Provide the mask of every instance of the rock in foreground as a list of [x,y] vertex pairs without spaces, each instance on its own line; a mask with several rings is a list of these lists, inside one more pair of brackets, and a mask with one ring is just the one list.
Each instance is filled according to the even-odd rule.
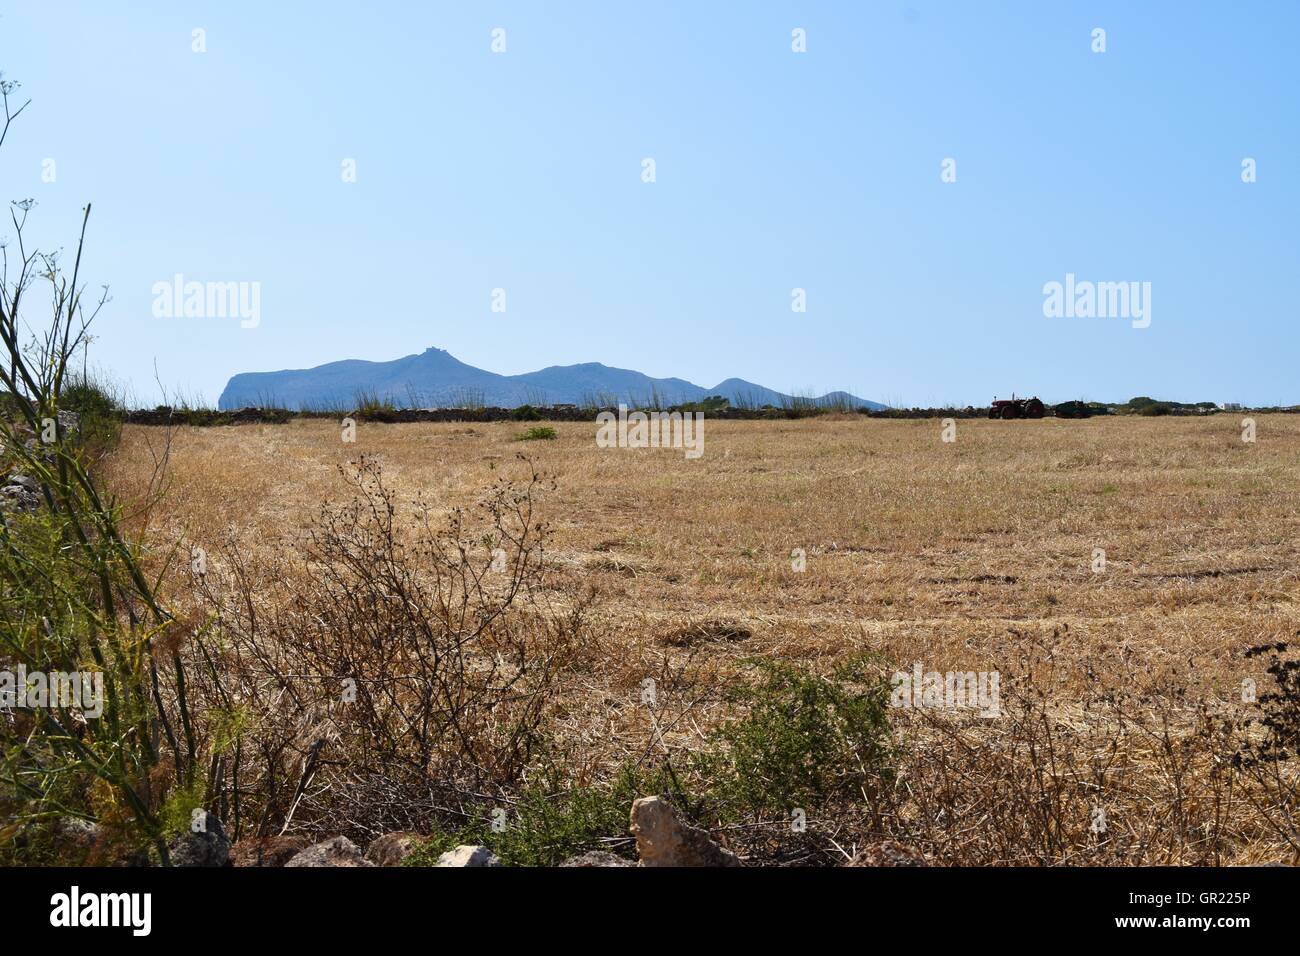
[[679,866],[684,867],[727,867],[740,866],[741,862],[735,854],[716,843],[705,831],[686,822],[669,802],[659,797],[647,797],[634,801],[631,811],[631,830],[636,839],[641,867]]
[[285,866],[290,867],[370,867],[374,865],[364,858],[359,848],[350,840],[341,835],[332,839],[313,845],[295,855]]
[[377,867],[400,867],[416,848],[420,838],[418,834],[406,832],[395,832],[386,834],[376,839],[366,850],[365,858]]
[[606,867],[633,867],[635,864],[610,852],[597,850],[584,853],[565,860],[559,864],[560,867],[573,868]]
[[493,867],[501,865],[499,860],[486,846],[462,845],[440,855],[436,867]]
[[180,836],[169,848],[171,864],[176,867],[223,867],[229,865],[230,841],[220,820],[213,814],[201,810],[201,816],[196,818],[197,828]]
[[246,838],[235,844],[231,852],[232,864],[236,867],[281,867],[287,864],[291,859],[310,845],[306,838],[296,835],[281,835],[261,838]]

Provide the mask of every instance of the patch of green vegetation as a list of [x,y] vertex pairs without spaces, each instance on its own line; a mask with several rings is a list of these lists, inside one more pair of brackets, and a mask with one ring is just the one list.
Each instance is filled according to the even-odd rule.
[[195,811],[204,809],[204,798],[206,790],[206,782],[197,774],[188,784],[175,787],[160,808],[158,814],[162,831],[170,840],[190,831]]
[[119,437],[123,411],[121,403],[107,388],[86,375],[81,375],[65,384],[60,395],[60,408],[78,414],[78,442],[92,456],[99,452],[116,446]]
[[516,440],[521,441],[544,440],[555,440],[558,436],[556,431],[553,427],[547,426],[541,426],[532,428],[517,436]]
[[550,866],[589,850],[603,849],[634,859],[632,840],[628,831],[629,809],[634,799],[651,794],[677,792],[675,780],[668,771],[645,771],[628,764],[609,784],[594,786],[581,786],[561,781],[554,770],[527,788],[512,803],[495,806],[496,821],[490,816],[466,826],[431,834],[403,864],[407,866],[433,866],[441,854],[461,844],[488,846],[507,866]]
[[[98,672],[102,677],[102,718],[82,721],[87,730],[75,736],[68,734],[75,705],[31,709],[27,728],[0,726],[0,785],[13,825],[0,828],[0,845],[6,854],[16,846],[16,862],[37,862],[41,851],[27,858],[21,847],[35,848],[50,836],[45,824],[62,815],[99,820],[115,844],[135,846],[162,833],[161,818],[144,803],[135,787],[148,771],[149,755],[142,744],[148,719],[144,672],[139,657],[118,648],[129,647],[120,630],[111,630],[105,640],[104,616],[94,586],[106,581],[106,588],[125,587],[125,576],[112,553],[95,568],[78,555],[68,556],[78,528],[66,512],[41,511],[8,516],[0,552],[0,658],[24,662],[30,670],[46,673]],[[62,492],[62,488],[49,489],[55,473],[47,467],[42,476],[43,491]],[[117,513],[106,508],[95,515],[105,522],[114,520]],[[68,455],[68,443],[62,440],[53,447]],[[21,468],[34,471],[31,458]]]
[[105,418],[115,417],[120,411],[120,405],[116,398],[108,392],[107,388],[94,381],[87,376],[81,376],[65,384],[60,397],[62,408],[73,411],[84,417],[96,415]]
[[390,396],[380,396],[377,392],[363,390],[356,393],[354,414],[358,419],[376,421],[384,421],[395,416],[397,409]]
[[1218,410],[1214,402],[1187,403],[1165,400],[1159,401],[1146,396],[1133,397],[1126,405],[1117,407],[1116,411],[1121,414],[1135,414],[1145,416],[1188,415],[1210,414]]
[[720,395],[712,395],[698,401],[673,406],[668,410],[676,412],[693,413],[697,412],[716,415],[725,411],[730,407],[730,400]]
[[1167,403],[1153,403],[1145,405],[1138,409],[1138,415],[1151,417],[1158,416],[1165,416],[1172,413],[1172,408]]
[[871,673],[869,657],[861,656],[851,660],[827,678],[784,663],[769,661],[754,662],[760,680],[731,692],[733,702],[748,706],[746,717],[722,727],[713,737],[720,748],[703,760],[702,771],[713,780],[713,795],[739,812],[768,811],[788,813],[791,807],[812,808],[837,798],[857,797],[889,779],[891,754],[888,713],[889,685],[880,675]]
[[409,866],[434,866],[441,854],[463,844],[487,846],[505,865],[550,866],[583,852],[601,848],[633,859],[634,847],[628,831],[629,806],[639,797],[661,795],[672,801],[689,818],[699,821],[736,822],[777,813],[786,816],[794,806],[811,810],[840,801],[858,802],[892,780],[887,681],[870,667],[870,657],[855,657],[828,677],[775,661],[750,662],[758,679],[731,694],[731,702],[743,708],[745,715],[714,732],[705,751],[688,757],[677,773],[669,763],[651,771],[627,763],[611,782],[580,786],[567,781],[555,770],[548,771],[508,803],[480,805],[481,819],[432,833],[404,863]]
[[541,413],[531,404],[526,404],[517,407],[512,410],[511,415],[512,420],[517,421],[539,421],[542,417]]
[[1153,416],[1176,415],[1203,415],[1216,413],[1218,409],[1216,403],[1207,401],[1188,403],[1154,399],[1148,396],[1137,396],[1124,403],[1120,404],[1091,401],[1067,401],[1053,406],[1053,412],[1057,418],[1084,418],[1100,415],[1132,415]]
[[332,415],[326,416],[320,413],[295,413],[285,409],[253,407],[235,410],[218,410],[206,407],[174,407],[166,405],[159,405],[152,409],[125,412],[123,418],[127,423],[150,425],[181,425],[198,427],[221,426],[250,423],[283,424],[298,414],[308,417],[336,417]]

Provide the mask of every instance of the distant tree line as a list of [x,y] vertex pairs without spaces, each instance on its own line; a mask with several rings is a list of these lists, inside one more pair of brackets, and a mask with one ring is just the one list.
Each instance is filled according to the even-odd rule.
[[[468,421],[586,421],[602,410],[613,410],[617,405],[530,404],[509,408],[469,403],[456,407],[428,409],[397,407],[388,402],[358,401],[350,406],[297,410],[268,406],[220,410],[196,404],[160,405],[150,409],[128,409],[117,394],[85,377],[68,390],[63,407],[93,415],[96,420],[131,424],[208,426],[253,423],[282,423],[295,418],[329,418],[352,417],[360,421],[393,423]],[[873,409],[840,402],[795,401],[780,405],[745,403],[735,404],[720,394],[699,400],[672,405],[629,402],[631,408],[703,413],[710,418],[739,420],[754,419],[786,420],[837,414],[846,414],[888,419],[957,418],[987,418],[989,406],[941,406]],[[1227,407],[1208,401],[1189,403],[1138,396],[1121,403],[1074,400],[1046,406],[1047,416],[1072,419],[1117,415],[1164,416],[1204,416],[1221,412],[1300,413],[1300,406]],[[9,397],[0,390],[0,410],[10,404]]]

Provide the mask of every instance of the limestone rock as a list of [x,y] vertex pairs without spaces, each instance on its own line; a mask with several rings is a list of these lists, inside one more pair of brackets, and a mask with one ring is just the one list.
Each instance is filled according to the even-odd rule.
[[43,501],[38,482],[31,477],[19,474],[12,474],[5,479],[0,490],[0,511],[10,511],[32,513],[38,511]]
[[731,867],[742,865],[738,857],[711,839],[707,832],[688,823],[668,801],[658,796],[637,799],[633,804],[631,811],[631,830],[636,839],[641,866]]
[[58,433],[62,435],[68,435],[74,438],[78,438],[80,434],[80,417],[79,413],[68,410],[60,410],[57,414],[57,423]]
[[286,863],[284,867],[370,867],[374,865],[364,858],[359,848],[350,840],[343,836],[338,836],[302,850]]
[[441,855],[436,865],[438,867],[480,867],[499,866],[501,861],[485,846],[477,845],[461,845]]

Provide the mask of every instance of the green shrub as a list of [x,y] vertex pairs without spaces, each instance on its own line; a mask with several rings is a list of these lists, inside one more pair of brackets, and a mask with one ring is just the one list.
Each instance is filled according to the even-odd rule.
[[[637,797],[676,791],[676,783],[667,771],[645,771],[628,764],[608,783],[591,787],[561,781],[553,771],[521,792],[512,802],[485,809],[482,818],[469,825],[432,834],[405,862],[406,866],[432,866],[441,854],[461,844],[486,845],[508,866],[549,866],[586,851],[604,849],[635,859],[633,842],[628,831],[630,806]],[[496,810],[498,822],[493,826],[492,811]]]
[[376,421],[391,421],[395,416],[397,409],[390,397],[386,396],[381,397],[377,392],[362,390],[357,393],[354,400],[355,408],[354,414],[358,419]]
[[61,402],[64,409],[74,411],[83,416],[96,415],[107,418],[116,416],[122,408],[114,395],[109,393],[106,387],[84,375],[65,384],[61,393]]
[[864,789],[870,790],[889,777],[889,760],[888,683],[880,676],[869,673],[867,658],[855,658],[828,678],[789,665],[767,661],[755,662],[760,680],[732,692],[733,701],[749,706],[746,716],[721,728],[714,736],[721,749],[703,760],[701,769],[713,778],[716,795],[732,805],[732,812],[773,811],[788,813],[792,807],[811,808],[840,797],[860,798]]
[[83,374],[64,383],[59,399],[59,409],[75,412],[79,418],[79,443],[93,457],[100,451],[114,447],[120,434],[120,427],[124,412],[121,403],[106,386]]
[[556,431],[553,427],[547,426],[541,426],[532,428],[517,436],[516,440],[522,441],[541,440],[555,440],[558,436]]
[[197,773],[194,778],[184,784],[173,789],[157,812],[162,830],[171,840],[190,831],[195,811],[205,809],[204,799],[206,790],[206,781]]
[[539,421],[542,417],[539,411],[533,406],[529,404],[525,404],[517,407],[511,411],[511,418],[516,421]]
[[507,865],[550,866],[585,851],[603,848],[632,858],[635,849],[627,828],[632,801],[650,795],[668,796],[686,815],[702,824],[751,820],[774,812],[784,816],[794,808],[823,808],[837,801],[861,802],[892,780],[888,714],[889,684],[880,674],[871,672],[867,658],[855,658],[827,678],[780,662],[753,662],[758,679],[731,694],[732,703],[746,708],[743,716],[712,734],[706,750],[685,759],[680,779],[669,763],[650,771],[626,764],[614,779],[599,785],[574,785],[554,770],[516,794],[508,803],[478,803],[471,811],[475,821],[434,832],[406,862],[410,866],[434,865],[441,854],[461,844],[485,845]]
[[694,402],[688,402],[673,406],[669,411],[679,411],[685,413],[699,412],[708,415],[716,415],[725,412],[730,406],[730,400],[720,395],[713,395]]

